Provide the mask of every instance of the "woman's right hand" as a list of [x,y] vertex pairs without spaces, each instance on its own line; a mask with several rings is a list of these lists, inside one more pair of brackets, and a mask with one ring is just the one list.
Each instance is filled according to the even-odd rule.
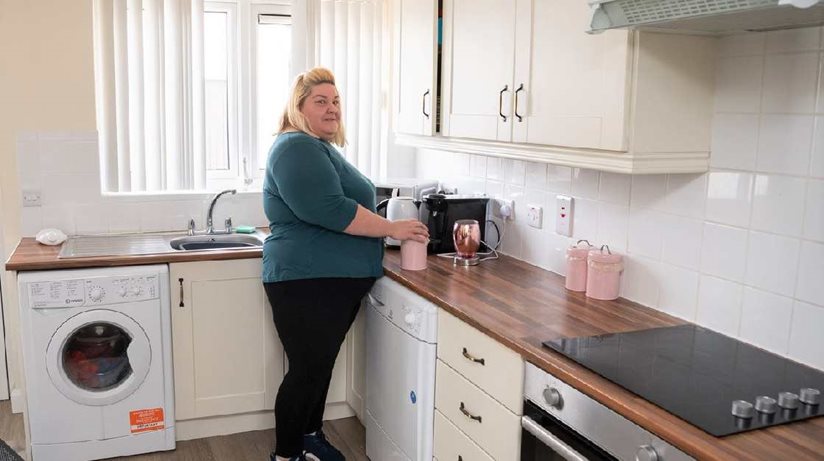
[[401,241],[408,240],[414,240],[422,243],[426,243],[429,237],[428,229],[421,221],[414,219],[402,219],[400,220],[392,221],[390,224],[390,228],[389,237],[393,239]]

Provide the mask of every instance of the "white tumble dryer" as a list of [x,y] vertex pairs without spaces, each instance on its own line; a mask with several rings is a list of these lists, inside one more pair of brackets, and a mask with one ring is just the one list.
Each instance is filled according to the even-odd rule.
[[81,461],[174,449],[175,444],[168,267],[164,265],[25,272],[18,277],[26,391],[27,417],[32,461]]

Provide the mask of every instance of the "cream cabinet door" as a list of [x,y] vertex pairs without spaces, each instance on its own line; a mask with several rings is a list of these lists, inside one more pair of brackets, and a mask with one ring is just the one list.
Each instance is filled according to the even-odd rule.
[[518,0],[517,7],[515,58],[513,142],[580,148],[626,150],[625,131],[625,116],[629,77],[629,57],[631,46],[629,33],[623,30],[591,35],[583,32],[591,14],[587,2],[576,0]]
[[514,2],[507,0],[444,0],[443,52],[443,117],[442,134],[451,137],[506,141],[511,141],[511,109],[514,53],[515,19]]
[[393,0],[393,8],[395,31],[395,91],[396,131],[408,134],[433,135],[436,117],[436,94],[437,0]]
[[243,259],[238,260],[191,262],[170,264],[174,375],[176,416],[180,420],[272,409],[276,393],[283,376],[284,364],[282,348],[275,331],[271,312],[261,280],[261,259]]

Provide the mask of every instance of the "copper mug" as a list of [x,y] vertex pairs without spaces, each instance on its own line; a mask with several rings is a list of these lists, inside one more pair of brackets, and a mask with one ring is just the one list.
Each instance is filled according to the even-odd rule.
[[468,259],[474,258],[480,245],[480,229],[478,221],[469,219],[455,221],[453,229],[453,236],[454,246],[456,250],[456,255],[461,258]]

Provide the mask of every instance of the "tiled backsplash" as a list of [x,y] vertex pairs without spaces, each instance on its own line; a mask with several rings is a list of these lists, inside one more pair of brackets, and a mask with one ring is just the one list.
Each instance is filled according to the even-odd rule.
[[[423,150],[418,152],[417,176],[439,178],[462,193],[482,192],[515,200],[515,221],[505,226],[503,252],[563,275],[565,249],[577,239],[585,239],[627,254],[622,296],[820,368],[824,369],[824,218],[824,87],[821,28],[811,28],[722,38],[718,58],[711,166],[708,174],[630,176],[489,157]],[[575,197],[573,239],[554,234],[555,195],[568,194]],[[542,230],[526,226],[526,203],[544,207]]]
[[[91,234],[185,230],[190,218],[194,218],[198,229],[205,229],[205,219],[211,195],[184,193],[165,196],[157,195],[101,196],[97,140],[97,133],[28,133],[18,137],[17,148],[18,172],[22,191],[41,190],[41,207],[22,207],[21,236],[32,236],[41,228],[57,227],[68,234]],[[260,192],[240,192],[236,195],[223,196],[214,210],[214,221],[219,228],[226,217],[232,216],[234,225],[266,226],[267,222],[263,213]]]

